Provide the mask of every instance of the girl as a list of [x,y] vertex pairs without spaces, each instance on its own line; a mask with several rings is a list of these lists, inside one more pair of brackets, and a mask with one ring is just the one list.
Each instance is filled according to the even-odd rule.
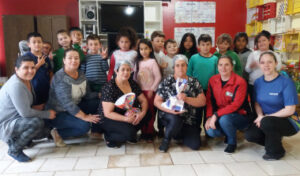
[[247,61],[248,57],[252,51],[251,50],[247,48],[248,41],[248,37],[246,33],[244,32],[238,32],[235,37],[234,40],[234,50],[238,55],[240,59],[242,67],[243,73],[243,77],[247,80],[248,80],[248,76],[247,72],[244,71]]
[[155,95],[155,92],[161,79],[161,76],[159,67],[155,59],[151,41],[150,41],[146,39],[141,39],[138,45],[138,54],[136,62],[136,69],[134,77],[140,86],[143,92],[146,96],[148,103],[149,109],[151,116],[151,120],[142,127],[142,134],[141,138],[146,140],[150,142],[152,142],[154,133],[154,124],[156,111],[155,111],[153,103]]
[[[263,75],[263,73],[261,69],[259,67],[259,59],[261,54],[267,51],[273,52],[273,48],[271,44],[270,45],[270,40],[271,34],[267,31],[264,30],[258,34],[255,38],[255,45],[258,49],[250,54],[247,60],[245,71],[249,73],[249,82],[248,80],[249,85],[248,88],[251,99],[251,105],[253,110],[254,108],[254,96],[253,92],[254,84],[255,80]],[[276,57],[277,63],[276,70],[280,70],[281,66],[281,60],[279,55],[275,53],[274,53]]]
[[120,49],[113,52],[113,53],[110,59],[110,68],[108,74],[108,78],[107,76],[108,81],[110,81],[114,73],[114,68],[117,63],[123,60],[127,60],[128,61],[133,65],[134,65],[135,59],[137,55],[137,52],[133,49],[136,45],[137,37],[137,35],[133,28],[127,27],[123,27],[125,28],[121,28],[117,36],[117,37],[116,41],[118,46]]
[[196,41],[194,34],[190,33],[185,33],[182,38],[179,48],[179,54],[184,54],[188,59],[188,61],[191,57],[193,55],[198,53]]

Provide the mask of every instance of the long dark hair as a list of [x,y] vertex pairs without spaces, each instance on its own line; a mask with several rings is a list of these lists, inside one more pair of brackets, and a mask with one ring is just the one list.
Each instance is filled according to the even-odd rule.
[[[265,37],[270,41],[271,39],[271,33],[265,30],[264,30],[258,34],[255,38],[255,44],[258,50],[258,40],[262,37],[264,36]],[[273,47],[270,43],[269,45],[269,49],[273,51],[274,51]]]
[[135,61],[136,69],[136,78],[134,79],[137,79],[137,75],[139,71],[139,64],[143,59],[143,57],[140,52],[140,45],[143,44],[147,45],[151,50],[150,54],[149,55],[149,59],[154,59],[156,61],[154,54],[154,52],[151,41],[147,39],[141,39],[138,44],[137,52],[137,54],[138,52],[137,57]]
[[189,37],[192,39],[193,44],[190,50],[190,53],[193,55],[197,53],[198,53],[196,41],[195,35],[192,33],[185,33],[182,38],[180,43],[179,50],[179,54],[185,54],[186,50],[184,47],[184,43],[188,36]]

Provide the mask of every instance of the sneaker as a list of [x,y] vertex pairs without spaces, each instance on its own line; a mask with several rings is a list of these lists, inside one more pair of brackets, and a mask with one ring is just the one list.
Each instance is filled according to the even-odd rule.
[[264,154],[263,157],[264,160],[269,161],[273,161],[278,160],[284,156],[284,154],[280,154],[276,155],[272,156],[274,155]]
[[225,152],[229,154],[230,154],[234,153],[237,146],[236,147],[236,143],[235,145],[229,144],[228,144],[224,151]]
[[25,154],[24,153],[23,151],[15,153],[11,152],[8,152],[8,155],[11,156],[11,157],[19,162],[27,162],[31,161],[31,158],[29,157]]
[[159,148],[160,153],[161,152],[165,152],[163,153],[167,152],[167,151],[169,147],[169,141],[165,139],[164,139],[161,144]]
[[111,148],[115,148],[116,149],[121,147],[121,145],[115,142],[110,141],[106,141],[106,143],[107,147]]
[[57,129],[53,128],[55,129],[52,129],[50,133],[53,139],[56,146],[59,147],[65,147],[66,145],[61,137],[58,132]]

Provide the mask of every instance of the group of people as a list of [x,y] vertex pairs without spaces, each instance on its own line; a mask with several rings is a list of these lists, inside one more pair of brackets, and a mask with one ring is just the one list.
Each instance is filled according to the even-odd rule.
[[[300,128],[300,122],[296,112],[296,107],[298,100],[296,89],[291,79],[281,75],[278,71],[281,67],[281,59],[272,49],[270,42],[270,33],[263,31],[256,36],[255,43],[257,50],[253,51],[247,48],[248,38],[246,33],[238,33],[232,42],[230,34],[222,34],[216,39],[217,50],[214,54],[210,53],[212,46],[212,38],[206,34],[199,35],[198,42],[192,33],[188,33],[183,36],[179,49],[175,40],[171,39],[165,40],[165,35],[160,31],[153,32],[150,39],[137,39],[135,31],[131,28],[125,27],[120,30],[116,41],[119,48],[109,56],[107,50],[102,48],[100,37],[94,34],[88,36],[86,43],[87,49],[81,48],[82,34],[80,28],[72,28],[69,33],[63,29],[57,33],[58,42],[61,48],[53,52],[44,53],[42,36],[37,33],[29,33],[27,40],[30,51],[19,57],[16,62],[15,73],[0,90],[0,138],[9,145],[8,155],[20,162],[26,162],[32,160],[23,152],[24,148],[32,145],[32,140],[45,137],[53,138],[56,146],[61,147],[65,146],[64,139],[85,135],[90,132],[90,137],[97,138],[103,136],[108,147],[116,148],[125,143],[137,143],[138,139],[152,142],[156,134],[163,139],[158,149],[162,152],[167,152],[172,139],[197,151],[201,145],[200,133],[202,124],[206,135],[212,137],[225,136],[225,153],[234,153],[237,147],[236,130],[245,131],[245,137],[248,141],[257,143],[265,146],[266,152],[263,158],[267,160],[276,160],[282,158],[285,153],[282,143],[282,137],[296,134]],[[133,110],[129,111],[115,105],[117,99],[129,93],[134,93],[135,97],[132,103]],[[180,111],[168,109],[162,104],[172,97],[184,102],[184,110]],[[179,93],[176,84],[178,79],[186,80],[186,87]],[[153,127],[157,116],[158,131]],[[140,130],[141,134],[139,138],[136,133]],[[235,50],[230,50],[233,43]]]

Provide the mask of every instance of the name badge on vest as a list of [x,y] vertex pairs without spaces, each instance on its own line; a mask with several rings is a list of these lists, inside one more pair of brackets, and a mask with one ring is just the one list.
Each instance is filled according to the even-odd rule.
[[231,97],[233,97],[233,94],[231,93],[232,92],[226,91],[225,95]]
[[269,95],[274,96],[278,96],[278,93],[274,93],[270,92]]

